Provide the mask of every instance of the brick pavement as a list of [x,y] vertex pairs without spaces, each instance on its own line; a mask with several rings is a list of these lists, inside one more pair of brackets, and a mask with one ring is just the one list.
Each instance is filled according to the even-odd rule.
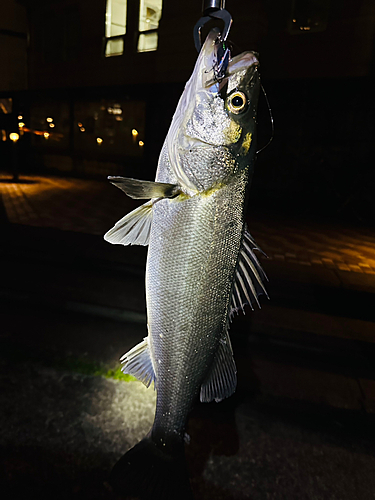
[[[237,318],[238,331],[245,336],[251,327],[252,339],[242,361],[237,355],[237,362],[247,390],[254,383],[254,376],[262,395],[329,405],[331,408],[362,409],[369,413],[375,413],[375,382],[372,372],[374,328],[372,308],[374,287],[371,274],[375,274],[375,230],[335,226],[310,221],[305,224],[279,215],[250,215],[249,226],[258,243],[273,261],[270,272],[271,302],[263,301],[261,312]],[[59,178],[50,176],[22,176],[23,183],[4,182],[5,176],[0,176],[0,192],[10,224],[50,227],[101,236],[119,219],[138,204],[106,181]],[[21,259],[17,266],[11,267],[11,282],[17,283],[10,290],[32,297],[30,314],[41,315],[40,311],[58,303],[59,307],[89,306],[72,310],[88,312],[117,320],[122,317],[124,303],[129,310],[144,313],[144,291],[143,275],[108,274],[103,287],[103,268],[90,267],[77,270],[86,254],[86,242],[91,255],[100,255],[100,238],[92,238],[81,234],[74,239],[74,244],[84,239],[85,253],[73,253],[81,257],[69,271],[71,261],[62,260],[67,265],[55,270],[51,276],[42,269],[49,269],[49,264]],[[60,234],[48,245],[48,231],[42,233],[34,248],[43,248],[43,253],[51,252],[54,256],[69,253],[70,233],[65,240]],[[113,252],[125,250],[115,246],[106,246],[104,259]],[[126,297],[131,286],[126,286],[128,278],[131,281],[132,301]],[[22,238],[30,236],[30,230],[19,231]],[[72,336],[60,336],[68,341],[71,351]],[[23,240],[12,241],[11,251]],[[142,254],[139,248],[133,248],[135,256]],[[57,333],[48,323],[45,330]],[[339,310],[333,303],[342,301]],[[74,327],[74,332],[81,328],[81,323]],[[243,350],[241,336],[238,350]],[[248,358],[251,355],[252,365],[250,370]],[[8,226],[10,235],[15,226]],[[291,265],[278,265],[288,261]],[[56,344],[55,335],[50,339]],[[38,231],[32,231],[33,238]],[[73,338],[81,339],[81,334]]]
[[[5,174],[0,174],[0,192],[8,219],[10,223],[54,228],[92,234],[103,235],[117,220],[138,205],[135,201],[128,198],[119,190],[105,181],[87,180],[46,176],[21,175],[21,182],[13,183]],[[253,236],[270,259],[284,261],[312,267],[322,267],[357,273],[375,274],[375,230],[340,226],[329,224],[296,221],[285,218],[267,216],[263,217],[251,216],[249,222]]]

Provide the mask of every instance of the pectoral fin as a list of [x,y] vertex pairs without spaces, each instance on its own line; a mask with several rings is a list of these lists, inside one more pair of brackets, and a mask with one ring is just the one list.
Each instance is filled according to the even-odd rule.
[[129,197],[136,199],[166,198],[173,198],[182,192],[178,185],[166,183],[147,181],[140,180],[118,176],[109,176],[108,180],[117,187],[124,191]]
[[124,365],[122,369],[123,373],[132,375],[142,382],[148,388],[155,379],[155,374],[150,354],[148,340],[148,336],[144,340],[129,351],[120,358],[121,361]]
[[118,221],[113,228],[108,231],[104,236],[104,239],[108,242],[113,244],[132,245],[141,245],[148,246],[152,220],[152,201],[149,201],[131,212]]
[[237,383],[237,379],[236,372],[237,372],[230,340],[228,333],[227,332],[225,338],[220,341],[209,375],[201,387],[200,396],[200,402],[210,402],[214,400],[218,402],[232,395],[235,391]]

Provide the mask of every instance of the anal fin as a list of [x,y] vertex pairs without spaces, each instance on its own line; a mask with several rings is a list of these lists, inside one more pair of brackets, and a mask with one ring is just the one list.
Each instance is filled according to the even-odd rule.
[[201,387],[200,396],[200,401],[203,402],[220,401],[231,396],[235,391],[237,383],[236,366],[234,361],[232,348],[228,332],[226,332],[225,338],[220,340],[218,349],[211,367],[210,373]]
[[122,369],[122,373],[131,375],[135,377],[143,383],[147,387],[149,387],[151,383],[155,381],[155,374],[150,354],[148,340],[147,336],[142,342],[138,344],[120,358],[121,361],[124,365]]

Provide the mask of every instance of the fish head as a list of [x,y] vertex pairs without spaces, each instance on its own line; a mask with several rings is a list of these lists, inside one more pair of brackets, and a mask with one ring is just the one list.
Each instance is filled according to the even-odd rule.
[[172,167],[179,182],[185,191],[195,193],[208,188],[226,178],[242,165],[248,165],[252,154],[255,155],[254,137],[256,129],[256,114],[260,83],[258,69],[259,63],[255,52],[245,52],[232,59],[226,43],[221,40],[219,31],[215,29],[209,33],[199,55],[192,75],[186,86],[176,110],[167,139],[169,155]]

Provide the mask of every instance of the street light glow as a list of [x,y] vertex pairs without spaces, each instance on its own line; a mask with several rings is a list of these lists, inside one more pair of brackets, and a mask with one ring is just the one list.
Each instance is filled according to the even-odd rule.
[[9,136],[10,140],[14,143],[16,143],[19,139],[19,134],[14,132],[12,133],[10,133]]
[[43,135],[45,139],[48,139],[50,135],[48,132],[44,132]]
[[97,137],[96,140],[99,145],[101,145],[103,143],[103,139],[99,137]]
[[46,120],[48,123],[52,123],[53,122],[53,118],[49,117],[47,117]]
[[144,142],[143,141],[139,141],[139,146],[142,147],[144,146]]
[[85,132],[85,128],[83,127],[81,127],[80,130],[81,132]]
[[25,125],[25,123],[23,122],[19,122],[18,124],[19,128],[23,128]]
[[23,118],[23,116],[22,115],[18,115],[18,120],[22,120]]
[[53,123],[49,123],[49,127],[54,128],[55,126],[55,124]]
[[132,129],[132,134],[135,138],[138,134],[138,131],[136,129]]

